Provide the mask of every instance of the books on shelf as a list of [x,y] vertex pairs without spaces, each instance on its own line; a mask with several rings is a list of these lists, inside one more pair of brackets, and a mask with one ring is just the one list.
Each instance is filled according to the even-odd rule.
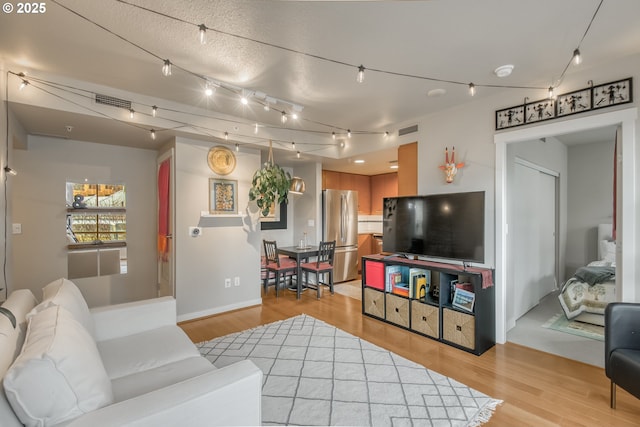
[[409,268],[409,295],[414,299],[424,299],[429,291],[430,279],[431,271],[420,268]]

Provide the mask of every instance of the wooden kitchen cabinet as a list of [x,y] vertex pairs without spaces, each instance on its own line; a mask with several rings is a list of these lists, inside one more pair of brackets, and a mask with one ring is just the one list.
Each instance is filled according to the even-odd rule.
[[371,207],[370,198],[370,177],[365,175],[361,175],[353,174],[353,189],[358,191],[358,210],[359,214],[363,214],[367,215],[370,214]]
[[325,189],[339,189],[337,190],[343,189],[339,186],[341,185],[340,180],[340,172],[325,170],[323,170],[322,175],[322,188]]
[[371,214],[375,215],[379,215],[383,213],[383,197],[396,197],[398,194],[398,180],[397,173],[395,173],[381,174],[371,176]]
[[362,257],[367,256],[373,254],[374,240],[371,234],[358,234],[358,254],[357,269],[360,274],[362,266],[361,264],[362,260]]
[[370,186],[370,177],[365,175],[323,170],[322,174],[323,176],[323,189],[350,190],[358,191],[358,210],[359,214],[370,214],[371,205]]

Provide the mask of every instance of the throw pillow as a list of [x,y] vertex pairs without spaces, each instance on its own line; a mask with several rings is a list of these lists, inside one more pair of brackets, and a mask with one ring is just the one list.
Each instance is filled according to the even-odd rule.
[[52,306],[34,315],[30,320],[24,345],[21,353],[5,375],[3,384],[7,398],[19,419],[27,426],[39,426],[54,425],[77,417],[112,403],[113,399],[111,384],[104,367],[94,340],[80,323],[76,321],[73,315],[60,306]]
[[94,335],[94,325],[93,318],[90,312],[87,304],[82,294],[75,284],[69,280],[61,278],[50,283],[43,288],[43,301],[31,311],[29,317],[52,306],[62,306],[72,314],[79,323],[83,325],[93,338]]
[[600,249],[601,259],[610,263],[615,264],[616,260],[616,241],[601,240],[600,243]]

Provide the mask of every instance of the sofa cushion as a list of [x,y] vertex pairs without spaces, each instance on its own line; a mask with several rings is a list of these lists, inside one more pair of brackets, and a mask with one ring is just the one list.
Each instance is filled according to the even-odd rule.
[[53,306],[39,312],[31,317],[22,351],[4,377],[4,388],[8,399],[16,415],[26,426],[51,425],[72,419],[83,414],[112,403],[113,399],[110,381],[106,373],[94,341],[85,328],[66,310],[59,306]]
[[29,317],[49,307],[56,305],[62,306],[67,310],[75,317],[77,321],[85,327],[92,337],[94,336],[94,323],[87,304],[81,292],[73,282],[64,278],[60,278],[51,282],[43,288],[43,301],[35,307],[29,315]]
[[97,346],[107,373],[110,379],[118,378],[154,368],[188,358],[199,356],[198,350],[185,333],[177,325],[170,325],[143,332],[122,337],[98,342]]
[[118,378],[112,381],[112,388],[115,402],[120,402],[158,389],[163,388],[216,369],[208,360],[203,357],[199,356],[185,359],[163,365],[155,368]]

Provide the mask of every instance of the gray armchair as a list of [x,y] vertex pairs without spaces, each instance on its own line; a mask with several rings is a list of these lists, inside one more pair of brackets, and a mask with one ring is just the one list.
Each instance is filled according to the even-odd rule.
[[611,381],[611,407],[616,408],[616,385],[640,399],[640,303],[609,303],[605,310],[605,371],[607,376]]

